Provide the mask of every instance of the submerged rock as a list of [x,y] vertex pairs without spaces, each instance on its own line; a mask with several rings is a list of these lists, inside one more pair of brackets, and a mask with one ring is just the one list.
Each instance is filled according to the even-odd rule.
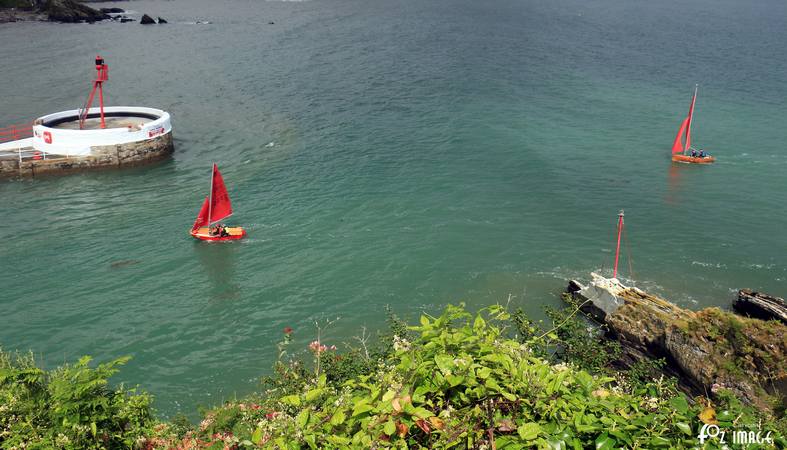
[[158,16],[157,21],[159,24],[164,24],[168,23],[167,20],[164,19],[160,17],[159,18]]
[[99,8],[100,12],[107,14],[121,13],[125,13],[125,10],[121,8],[111,7],[113,8]]
[[135,265],[140,263],[141,261],[133,259],[128,259],[130,260],[122,260],[114,261],[110,263],[110,268],[114,269],[126,267]]
[[[744,401],[764,410],[772,410],[775,398],[787,397],[787,326],[779,322],[742,317],[716,308],[707,308],[696,312],[681,308],[666,300],[637,289],[624,286],[617,281],[599,277],[587,286],[572,280],[566,292],[576,300],[583,303],[582,308],[607,325],[607,336],[620,342],[625,357],[635,361],[644,357],[665,358],[678,375],[684,388],[699,394],[714,394],[723,389],[730,391]],[[604,282],[613,282],[617,288],[609,290]]]

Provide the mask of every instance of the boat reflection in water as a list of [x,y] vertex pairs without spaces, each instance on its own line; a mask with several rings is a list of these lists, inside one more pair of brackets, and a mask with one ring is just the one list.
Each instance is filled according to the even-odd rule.
[[209,285],[206,291],[208,297],[215,301],[235,300],[240,298],[240,285],[235,281],[236,269],[236,261],[239,257],[240,253],[240,247],[233,245],[200,245],[194,244],[194,251],[204,272]]

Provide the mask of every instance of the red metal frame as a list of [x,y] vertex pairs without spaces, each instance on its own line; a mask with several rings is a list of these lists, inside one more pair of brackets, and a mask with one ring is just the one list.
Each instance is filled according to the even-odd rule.
[[23,139],[28,137],[32,137],[32,123],[24,123],[26,124],[13,125],[6,127],[0,129],[0,142],[14,141],[16,140]]
[[86,120],[96,92],[98,89],[99,95],[99,103],[101,123],[101,127],[102,129],[106,128],[104,110],[103,82],[108,81],[108,67],[101,56],[97,55],[95,61],[95,65],[97,72],[96,78],[93,82],[93,87],[83,110],[80,114],[80,129],[83,129]]

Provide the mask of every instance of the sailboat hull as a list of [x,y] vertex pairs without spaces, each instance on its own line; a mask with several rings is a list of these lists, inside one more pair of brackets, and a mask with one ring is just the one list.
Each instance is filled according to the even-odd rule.
[[199,240],[208,241],[225,241],[243,239],[246,235],[246,231],[241,227],[225,227],[228,234],[227,236],[210,235],[209,227],[201,227],[190,232],[191,236]]
[[676,154],[672,156],[672,161],[675,162],[695,164],[709,164],[714,162],[715,160],[714,156],[698,157],[694,157],[680,154]]

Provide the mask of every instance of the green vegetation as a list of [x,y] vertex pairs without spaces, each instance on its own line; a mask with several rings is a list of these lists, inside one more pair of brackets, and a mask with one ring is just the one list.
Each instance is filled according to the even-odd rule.
[[[735,430],[774,430],[784,424],[742,406],[734,397],[721,395],[713,406],[706,398],[696,402],[677,392],[673,381],[651,377],[653,366],[644,365],[624,374],[606,367],[618,350],[602,341],[573,310],[549,312],[555,326],[545,332],[520,312],[511,315],[501,306],[488,307],[473,315],[461,307],[448,306],[439,317],[422,316],[418,325],[410,327],[390,314],[391,333],[370,344],[365,334],[358,339],[359,346],[341,353],[317,339],[309,345],[311,357],[304,360],[290,356],[291,330],[286,328],[272,376],[263,378],[261,393],[208,410],[197,427],[180,417],[169,423],[158,423],[151,418],[149,396],[131,391],[106,389],[106,380],[125,359],[89,369],[86,360],[48,373],[35,368],[30,357],[1,358],[0,368],[0,448],[142,448],[146,449],[339,448],[598,448],[697,448],[697,435],[704,422]],[[787,448],[782,429],[775,447]]]
[[[728,376],[731,380],[742,379],[753,379],[766,387],[776,381],[787,376],[787,367],[784,362],[787,357],[782,351],[785,347],[784,343],[787,338],[783,327],[776,321],[769,322],[741,317],[717,308],[708,308],[697,312],[694,318],[688,321],[686,328],[683,332],[696,337],[710,338],[707,348],[711,358],[721,362],[719,365],[723,375]],[[782,345],[772,345],[772,343],[782,343]],[[766,374],[759,377],[754,374]]]
[[150,431],[145,428],[153,422],[150,406],[151,396],[122,389],[110,390],[107,386],[107,379],[118,371],[117,367],[127,362],[128,358],[123,358],[92,368],[88,367],[90,357],[84,357],[73,365],[66,365],[52,371],[46,372],[36,367],[32,354],[23,355],[0,352],[0,449],[49,449],[53,448],[78,449],[131,448]]
[[33,8],[35,6],[31,0],[0,0],[0,9],[9,8],[13,8],[26,9],[28,10]]

